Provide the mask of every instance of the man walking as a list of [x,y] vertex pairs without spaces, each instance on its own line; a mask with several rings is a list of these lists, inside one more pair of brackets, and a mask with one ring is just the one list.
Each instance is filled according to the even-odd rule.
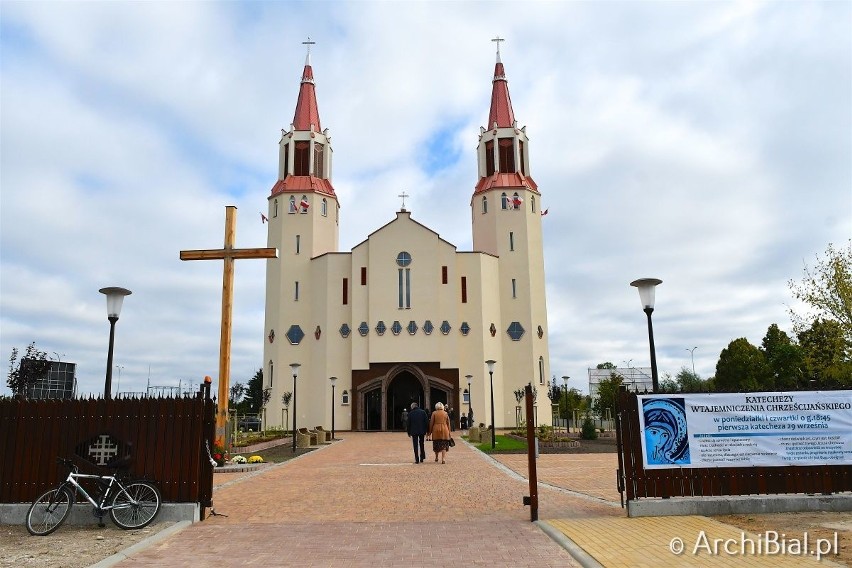
[[418,407],[417,402],[411,403],[411,411],[408,415],[408,419],[407,432],[412,441],[415,458],[415,463],[422,463],[426,456],[424,442],[424,438],[428,430],[428,418],[424,410]]

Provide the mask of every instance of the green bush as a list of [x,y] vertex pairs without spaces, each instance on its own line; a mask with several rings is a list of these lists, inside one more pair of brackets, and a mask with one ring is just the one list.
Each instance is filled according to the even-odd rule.
[[586,415],[584,419],[582,426],[581,433],[581,438],[587,440],[593,440],[598,438],[597,430],[590,416]]

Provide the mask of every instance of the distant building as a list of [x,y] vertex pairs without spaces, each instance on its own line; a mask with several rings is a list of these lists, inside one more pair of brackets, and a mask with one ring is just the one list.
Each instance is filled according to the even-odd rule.
[[37,381],[28,391],[28,397],[31,399],[70,399],[76,397],[76,364],[67,362],[55,361],[50,361],[50,367],[46,377]]
[[606,369],[588,368],[589,382],[589,391],[591,399],[594,400],[598,397],[599,384],[603,381],[609,379],[612,374],[616,374],[622,377],[622,383],[629,392],[652,392],[652,371],[650,367],[645,368],[635,367],[630,367],[626,368],[620,368]]

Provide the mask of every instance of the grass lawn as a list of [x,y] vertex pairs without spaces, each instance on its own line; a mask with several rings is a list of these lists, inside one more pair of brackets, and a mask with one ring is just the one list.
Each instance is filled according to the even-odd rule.
[[486,453],[499,453],[502,451],[511,451],[516,452],[519,450],[526,450],[527,446],[526,442],[498,434],[495,439],[495,449],[491,449],[491,443],[479,444],[474,447]]

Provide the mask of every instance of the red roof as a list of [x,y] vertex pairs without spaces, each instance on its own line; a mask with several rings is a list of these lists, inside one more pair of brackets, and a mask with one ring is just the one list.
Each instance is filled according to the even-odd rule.
[[490,130],[494,127],[495,121],[498,127],[512,127],[515,121],[503,64],[498,61],[495,66],[495,72],[492,87],[492,93],[490,110],[488,122],[486,128]]
[[309,131],[312,123],[316,132],[322,132],[316,98],[314,81],[311,65],[305,65],[293,122],[294,130]]
[[504,173],[496,172],[494,175],[481,177],[476,186],[474,194],[485,192],[492,189],[501,188],[528,188],[537,193],[537,185],[533,179],[518,172],[514,173]]
[[311,176],[301,176],[289,175],[283,180],[278,180],[273,187],[271,193],[273,195],[280,193],[319,193],[328,195],[336,198],[336,196],[330,180]]

